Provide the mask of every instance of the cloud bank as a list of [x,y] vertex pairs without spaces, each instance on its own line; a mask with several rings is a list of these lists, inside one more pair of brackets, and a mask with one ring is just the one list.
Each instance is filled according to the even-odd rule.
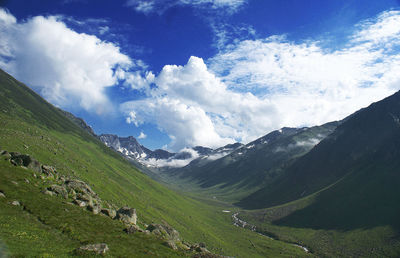
[[248,40],[240,40],[223,49],[215,56],[205,62],[200,58],[191,56],[186,65],[166,65],[154,80],[156,88],[150,91],[148,98],[140,101],[133,101],[122,104],[120,109],[127,114],[135,114],[133,122],[139,125],[146,122],[155,124],[170,136],[172,141],[168,148],[178,150],[184,147],[197,145],[216,147],[235,141],[248,142],[278,128],[285,126],[297,127],[320,124],[331,121],[341,119],[357,110],[383,98],[400,89],[400,11],[390,11],[382,14],[376,18],[360,23],[341,49],[322,48],[323,42],[310,40],[300,43],[290,42],[283,36],[274,36],[262,39]]
[[27,83],[41,93],[51,103],[64,107],[79,106],[83,109],[101,114],[107,112],[112,108],[105,91],[107,87],[115,86],[121,80],[127,79],[126,83],[130,84],[129,79],[136,74],[127,71],[138,67],[138,62],[121,53],[119,47],[115,44],[103,41],[95,36],[76,32],[66,26],[61,17],[55,16],[44,17],[37,16],[21,22],[17,21],[15,17],[0,7],[0,67],[20,80]]

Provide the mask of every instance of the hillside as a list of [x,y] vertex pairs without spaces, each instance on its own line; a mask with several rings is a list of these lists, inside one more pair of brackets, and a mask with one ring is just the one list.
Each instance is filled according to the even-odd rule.
[[[217,203],[207,204],[167,189],[136,169],[128,162],[97,139],[76,125],[61,112],[45,101],[37,94],[2,71],[0,72],[0,147],[4,150],[29,154],[43,164],[55,166],[60,176],[80,179],[87,182],[103,201],[118,207],[129,206],[137,209],[138,223],[142,228],[146,224],[166,222],[177,230],[185,241],[192,243],[204,242],[209,250],[216,253],[240,257],[261,257],[281,255],[286,256],[301,256],[306,254],[300,249],[278,241],[273,241],[249,231],[234,227],[231,221],[231,214],[221,212],[226,206]],[[152,235],[147,236],[139,233],[128,235],[122,231],[123,227],[118,222],[71,205],[62,198],[44,195],[40,192],[46,186],[28,170],[17,167],[2,159],[0,163],[1,182],[0,189],[6,197],[0,200],[0,237],[10,254],[17,256],[70,256],[80,245],[96,242],[106,242],[110,249],[109,254],[115,256],[182,256],[191,255],[185,251],[173,250],[162,244],[162,240]],[[23,206],[10,205],[11,200],[18,200]],[[31,183],[26,183],[25,178]]]
[[308,153],[289,166],[284,177],[279,178],[274,185],[260,190],[242,200],[239,205],[252,209],[266,207],[271,208],[242,212],[241,218],[256,225],[261,232],[266,232],[286,241],[300,241],[309,247],[319,256],[396,257],[400,256],[400,224],[398,219],[400,215],[400,121],[400,92],[393,95],[355,113],[344,120],[332,134],[322,141]]
[[323,125],[307,128],[284,128],[272,132],[260,138],[241,147],[229,154],[213,161],[209,161],[202,159],[193,161],[185,167],[167,171],[164,175],[171,176],[170,182],[175,180],[179,182],[188,183],[193,187],[197,187],[199,192],[204,192],[222,199],[232,201],[237,201],[247,196],[261,188],[273,183],[285,170],[294,160],[308,152],[315,145],[333,131],[340,122],[332,122]]
[[398,182],[399,155],[400,127],[399,119],[400,115],[400,92],[389,97],[355,113],[346,119],[332,134],[322,141],[309,152],[287,168],[287,175],[280,178],[270,188],[260,190],[242,201],[240,205],[249,208],[261,208],[286,203],[314,193],[333,184],[344,184],[355,177],[359,177],[359,183],[354,187],[359,187],[365,182],[369,184],[375,177],[374,192],[384,190],[382,184],[378,184],[378,178],[382,177],[382,181],[389,180],[395,189]]

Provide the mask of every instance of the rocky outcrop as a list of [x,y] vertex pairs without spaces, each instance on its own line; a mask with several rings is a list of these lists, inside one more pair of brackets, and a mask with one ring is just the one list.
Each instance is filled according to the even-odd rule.
[[47,188],[47,191],[49,191],[53,193],[53,194],[50,195],[52,195],[54,194],[62,197],[65,199],[69,198],[68,197],[68,193],[65,187],[66,186],[62,186],[54,184]]
[[109,217],[113,219],[116,217],[116,212],[115,210],[110,208],[111,209],[106,208],[102,208],[100,212],[102,213],[100,214],[102,214]]
[[46,165],[42,165],[42,172],[46,177],[50,178],[54,178],[57,174],[57,172],[55,168],[51,166]]
[[165,239],[169,240],[178,241],[180,240],[180,236],[178,231],[173,228],[166,223],[162,224],[153,224],[155,223],[148,225],[147,230],[148,230],[152,233]]
[[136,225],[131,225],[125,229],[123,230],[128,234],[132,234],[136,232],[146,232],[138,226]]
[[99,243],[97,244],[91,244],[80,247],[77,251],[78,254],[83,254],[81,255],[92,253],[100,255],[104,255],[109,249],[108,245],[104,243]]
[[29,155],[25,154],[21,154],[17,152],[11,152],[10,155],[11,155],[10,162],[16,166],[22,166],[30,169],[36,172],[42,172],[42,169],[40,164],[37,160],[33,158]]
[[119,220],[126,224],[131,224],[136,225],[137,222],[137,218],[136,209],[128,207],[121,207],[117,212],[115,219]]

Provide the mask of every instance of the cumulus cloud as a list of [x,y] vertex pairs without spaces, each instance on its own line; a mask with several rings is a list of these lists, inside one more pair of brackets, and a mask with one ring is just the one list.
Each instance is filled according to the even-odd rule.
[[374,101],[378,101],[400,89],[400,33],[399,12],[392,11],[384,13],[375,19],[360,23],[355,31],[343,48],[334,50],[322,47],[319,41],[308,40],[303,43],[291,42],[283,36],[274,36],[263,39],[239,40],[231,44],[205,63],[201,58],[191,57],[185,66],[167,65],[153,81],[156,87],[149,91],[149,97],[143,100],[127,102],[121,105],[121,110],[125,113],[135,112],[136,123],[153,123],[169,135],[172,141],[168,148],[179,149],[183,147],[200,145],[214,147],[235,141],[248,142],[269,132],[284,126],[296,127],[320,124],[335,120],[339,120]]
[[199,146],[217,147],[234,142],[238,139],[245,141],[253,139],[253,135],[260,135],[273,126],[273,120],[268,117],[276,112],[268,100],[263,100],[248,92],[244,94],[234,92],[227,89],[226,85],[210,72],[202,59],[197,57],[191,57],[185,66],[168,65],[164,67],[155,80],[157,88],[151,92],[151,97],[143,100],[124,103],[120,108],[127,114],[134,112],[136,121],[154,123],[169,135],[172,141],[168,147],[176,150],[189,146]]
[[25,21],[18,22],[15,17],[4,9],[0,9],[0,66],[18,79],[39,90],[44,97],[54,104],[61,106],[79,106],[89,111],[94,111],[100,114],[108,111],[111,107],[110,102],[105,92],[106,88],[116,85],[121,78],[115,73],[115,69],[126,72],[136,67],[138,62],[121,53],[119,47],[112,43],[102,41],[95,36],[76,32],[66,26],[61,17],[55,16],[44,17],[40,16],[33,17]]
[[146,133],[145,135],[143,131],[141,131],[138,137],[138,139],[144,139],[147,137]]

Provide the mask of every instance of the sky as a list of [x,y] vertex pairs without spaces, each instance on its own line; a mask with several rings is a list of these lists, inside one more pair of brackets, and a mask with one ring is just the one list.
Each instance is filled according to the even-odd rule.
[[247,143],[283,126],[294,127],[311,126],[342,119],[352,113],[400,90],[400,0],[205,0],[59,0],[0,0],[0,68],[25,83],[52,104],[83,118],[98,134],[107,133],[136,137],[141,144],[151,149],[162,148],[173,151],[195,146],[218,147],[235,142]]

